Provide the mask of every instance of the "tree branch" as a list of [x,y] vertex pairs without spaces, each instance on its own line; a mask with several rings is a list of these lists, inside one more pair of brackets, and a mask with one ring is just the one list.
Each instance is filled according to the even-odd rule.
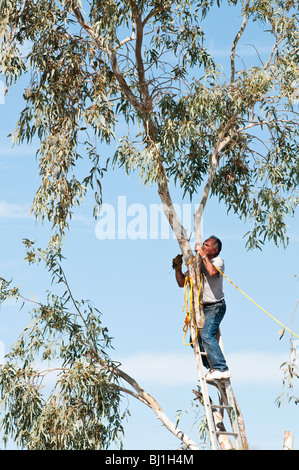
[[234,132],[225,138],[221,139],[217,144],[212,154],[211,155],[211,159],[208,177],[206,184],[204,188],[203,194],[200,205],[201,211],[203,212],[207,201],[210,190],[214,180],[217,168],[219,162],[220,154],[223,149],[232,139],[238,132]]
[[136,40],[136,36],[134,31],[133,31],[131,36],[124,39],[120,42],[118,47],[116,48],[118,49],[120,48],[127,43],[131,41]]
[[183,255],[185,262],[188,262],[193,256],[186,230],[181,223],[177,215],[173,205],[168,186],[167,181],[158,181],[158,192],[163,205],[164,212],[167,219],[177,239]]
[[151,18],[157,14],[167,10],[174,2],[176,0],[170,0],[170,1],[163,5],[163,3],[161,0],[161,7],[154,9],[147,15],[143,21],[143,27],[150,19]]
[[137,393],[132,392],[124,388],[119,388],[124,392],[128,393],[139,400],[143,403],[148,405],[155,413],[160,420],[166,428],[184,443],[189,449],[196,450],[200,450],[196,443],[186,435],[172,423],[164,412],[161,407],[155,399],[143,389],[139,385],[133,378],[123,371],[117,367],[109,366],[102,361],[101,366],[109,370],[119,377],[127,382]]
[[126,96],[128,100],[133,106],[137,111],[143,111],[143,106],[138,100],[132,92],[119,68],[115,51],[111,48],[108,45],[104,40],[104,39],[97,35],[92,28],[84,19],[79,8],[77,7],[72,9],[79,23],[82,27],[87,33],[95,42],[100,49],[104,52],[108,54],[113,72],[123,92]]
[[270,120],[258,121],[252,122],[242,128],[238,129],[237,133],[240,133],[245,131],[249,129],[254,127],[266,125],[267,126],[273,125],[279,122],[279,123],[292,124],[296,124],[296,121],[295,121],[291,119],[273,119],[275,120]]
[[149,93],[147,84],[145,78],[145,72],[143,60],[142,55],[143,33],[143,25],[140,12],[137,10],[136,6],[132,0],[131,0],[132,16],[133,14],[136,26],[136,40],[135,53],[137,70],[138,76],[138,80],[140,88],[141,95],[144,105],[144,110],[149,113],[152,112],[152,100]]
[[241,27],[233,42],[231,53],[231,82],[234,82],[235,78],[235,53],[237,44],[243,33],[246,27],[247,23],[247,10],[249,6],[250,0],[247,0],[244,10],[243,18],[243,22]]
[[77,20],[81,26],[93,39],[96,43],[97,45],[102,51],[107,52],[108,47],[103,38],[97,35],[89,24],[85,21],[79,8],[80,7],[75,7],[74,6],[73,11],[77,19]]

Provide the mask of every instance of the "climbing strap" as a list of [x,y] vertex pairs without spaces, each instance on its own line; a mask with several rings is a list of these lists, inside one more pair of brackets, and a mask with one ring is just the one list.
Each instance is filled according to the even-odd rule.
[[[293,331],[272,315],[268,312],[244,292],[232,281],[218,268],[214,265],[217,270],[226,279],[242,294],[249,300],[259,308],[277,323],[282,326],[285,330],[289,331],[290,333],[298,338],[299,338],[299,335],[298,335]],[[199,303],[199,298],[202,286],[202,280],[203,282],[202,273],[201,275],[201,279],[200,288],[198,294],[198,301]],[[186,264],[187,267],[191,262],[195,260],[195,256],[192,257]],[[190,344],[194,344],[194,341],[191,343]],[[185,321],[185,327],[186,325],[186,319]],[[185,280],[185,285],[186,283],[186,278]],[[197,324],[194,321],[195,325]],[[187,328],[188,330],[188,325]]]
[[279,324],[285,329],[298,338],[299,338],[299,335],[295,334],[292,330],[287,327],[281,322],[273,316],[256,302],[251,298],[237,286],[223,273],[215,266],[215,267],[223,277],[224,277],[240,292],[249,300],[253,303],[265,313],[273,320]]
[[[183,311],[187,310],[186,311],[185,321],[183,329],[184,333],[183,342],[185,345],[189,346],[193,344],[197,338],[198,334],[198,330],[196,322],[194,317],[193,304],[193,280],[191,276],[186,275],[184,285],[184,300]],[[194,340],[189,343],[185,343],[185,338],[189,328],[191,317],[192,317],[196,330],[196,334]],[[201,279],[198,295],[198,303],[199,305],[201,291],[203,282],[203,278],[201,270],[201,266],[200,265]]]
[[[298,338],[299,338],[299,336],[290,329],[285,325],[273,316],[256,302],[251,298],[243,291],[230,280],[218,267],[214,265],[214,266],[224,278],[225,278],[241,293],[249,300],[265,313],[273,320],[279,324],[286,330],[290,332],[290,333]],[[196,256],[193,256],[186,265],[189,265],[194,259],[195,261]]]

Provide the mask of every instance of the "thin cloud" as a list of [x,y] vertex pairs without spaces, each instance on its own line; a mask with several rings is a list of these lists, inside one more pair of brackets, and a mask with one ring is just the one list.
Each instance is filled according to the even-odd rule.
[[22,146],[13,146],[15,147],[10,146],[2,147],[0,150],[0,157],[4,158],[5,157],[10,157],[8,158],[15,157],[25,157],[29,156],[30,157],[35,156],[38,149],[34,147],[21,145]]
[[[198,375],[193,355],[191,350],[190,354],[182,354],[174,353],[160,354],[142,353],[121,358],[119,367],[137,381],[140,386],[156,385],[170,387],[177,387],[188,384],[193,387],[198,380]],[[242,351],[244,352],[234,353],[226,357],[232,373],[232,382],[243,386],[247,384],[251,386],[255,385],[262,387],[279,385],[282,378],[281,364],[286,361],[287,357],[281,353],[276,355],[272,353],[262,352]],[[50,373],[45,375],[44,385],[54,385],[57,379],[57,374],[61,373],[61,364],[59,360],[55,360],[48,363],[36,362],[36,369],[42,371],[47,369]],[[0,363],[4,362],[5,346],[3,341],[0,341]]]
[[[271,53],[272,49],[271,47],[257,46],[253,44],[243,44],[243,45],[238,46],[237,51],[241,56],[245,58],[252,57],[257,56],[255,57],[268,55]],[[216,48],[212,45],[209,50],[212,56],[223,57],[230,57],[231,55],[231,49],[230,47],[224,48]]]
[[4,201],[0,201],[0,218],[8,218],[12,219],[27,218],[31,217],[29,213],[30,208],[29,205],[25,204],[16,204],[8,203]]
[[[140,383],[158,383],[161,385],[174,385],[178,386],[186,381],[193,385],[197,378],[197,372],[193,356],[191,350],[190,354],[180,354],[176,353],[158,354],[142,353],[120,359],[121,364],[120,368],[129,374]],[[260,385],[268,385],[272,383],[279,383],[281,376],[280,365],[287,359],[285,355],[262,352],[242,351],[240,352],[227,355],[227,360],[233,376],[233,381],[244,384],[247,383],[257,383]]]
[[153,383],[157,382],[161,385],[178,385],[183,382],[187,382],[194,383],[196,376],[196,369],[194,363],[192,360],[192,354],[180,354],[176,353],[160,354],[143,353],[125,357],[120,359],[121,364],[120,368],[130,375],[139,383],[149,382]]

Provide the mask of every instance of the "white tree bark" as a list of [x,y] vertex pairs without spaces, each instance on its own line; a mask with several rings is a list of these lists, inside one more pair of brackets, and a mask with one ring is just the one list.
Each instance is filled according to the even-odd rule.
[[200,450],[199,446],[187,435],[177,427],[175,425],[168,417],[163,410],[157,401],[137,383],[137,381],[126,373],[117,367],[108,366],[104,363],[102,363],[102,367],[107,368],[120,378],[126,382],[132,387],[135,392],[125,388],[119,387],[121,391],[122,391],[133,396],[140,401],[150,407],[160,420],[166,428],[180,440],[181,440],[186,447],[191,450]]
[[293,450],[293,436],[291,432],[289,431],[285,431],[284,433],[284,437],[283,450]]

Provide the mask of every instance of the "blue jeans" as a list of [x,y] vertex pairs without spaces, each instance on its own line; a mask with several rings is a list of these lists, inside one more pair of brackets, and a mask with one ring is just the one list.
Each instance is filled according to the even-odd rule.
[[[202,345],[208,356],[212,369],[216,369],[222,371],[228,370],[228,367],[216,337],[217,332],[220,324],[225,314],[226,310],[226,305],[224,300],[211,305],[204,306],[205,322],[202,330],[201,335],[202,336],[198,335],[198,338],[200,349],[203,350]],[[208,362],[203,355],[203,363],[205,367],[210,367]]]

